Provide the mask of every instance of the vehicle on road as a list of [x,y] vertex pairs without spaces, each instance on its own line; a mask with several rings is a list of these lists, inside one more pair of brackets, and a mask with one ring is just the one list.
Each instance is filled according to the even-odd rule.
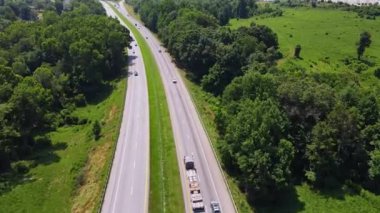
[[191,205],[193,212],[205,212],[205,208],[203,200],[203,196],[202,196],[200,188],[198,175],[196,171],[193,156],[184,156],[184,161],[189,189]]
[[138,72],[136,71],[134,71],[134,76],[138,76]]
[[174,79],[173,78],[172,83],[176,84],[178,82],[176,81],[178,80]]
[[161,53],[163,51],[160,50],[157,52]]
[[211,207],[212,213],[221,213],[220,206],[218,202],[216,201],[211,201],[210,205]]

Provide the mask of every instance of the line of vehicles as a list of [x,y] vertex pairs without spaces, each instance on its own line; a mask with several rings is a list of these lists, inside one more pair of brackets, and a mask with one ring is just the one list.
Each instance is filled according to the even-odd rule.
[[[205,212],[205,207],[202,194],[201,193],[200,185],[199,182],[199,178],[196,170],[194,161],[193,156],[185,156],[184,158],[184,162],[186,171],[186,175],[190,194],[191,207],[192,207],[193,212]],[[212,213],[221,213],[220,204],[216,201],[211,201],[210,205]]]

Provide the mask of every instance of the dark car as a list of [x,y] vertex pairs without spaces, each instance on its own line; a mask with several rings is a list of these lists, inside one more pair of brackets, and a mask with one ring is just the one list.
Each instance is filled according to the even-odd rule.
[[134,73],[134,76],[138,76],[138,72],[136,70]]

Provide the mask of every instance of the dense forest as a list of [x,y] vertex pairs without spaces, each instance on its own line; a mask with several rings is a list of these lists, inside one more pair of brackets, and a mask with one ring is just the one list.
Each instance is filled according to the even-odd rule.
[[[71,115],[75,107],[85,105],[88,99],[95,95],[107,82],[121,75],[125,62],[124,51],[130,41],[129,32],[114,19],[107,18],[101,4],[92,0],[75,0],[65,6],[58,1],[54,3],[44,4],[44,8],[37,8],[38,2],[28,2],[0,1],[0,128],[0,173],[12,169],[23,172],[27,168],[14,162],[27,158],[39,150],[51,144],[50,140],[46,133],[60,126],[87,122]],[[27,17],[23,11],[29,11]]]
[[[380,192],[380,132],[379,95],[380,87],[368,87],[363,81],[361,74],[352,70],[341,72],[311,72],[301,67],[278,68],[277,62],[282,56],[278,49],[277,35],[267,27],[254,24],[234,30],[223,26],[226,22],[224,18],[239,17],[243,15],[261,14],[254,2],[243,0],[226,4],[222,7],[208,7],[219,4],[212,1],[186,3],[172,0],[136,2],[132,0],[127,2],[133,5],[147,26],[157,33],[179,66],[186,69],[188,77],[200,85],[203,89],[219,98],[221,103],[215,121],[220,135],[219,148],[225,169],[238,180],[240,189],[247,193],[250,201],[261,200],[274,201],[279,192],[296,183],[307,182],[317,189],[333,187],[343,184],[348,184],[354,188],[363,187],[371,191]],[[365,63],[364,59],[349,59],[347,64]]]

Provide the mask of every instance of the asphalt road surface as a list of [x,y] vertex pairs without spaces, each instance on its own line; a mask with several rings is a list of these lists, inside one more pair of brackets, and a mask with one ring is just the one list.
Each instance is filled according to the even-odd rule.
[[[199,175],[201,192],[204,198],[204,202],[206,207],[206,212],[211,212],[210,205],[210,201],[215,200],[220,203],[222,212],[229,213],[235,212],[235,207],[223,176],[206,133],[199,118],[193,102],[183,82],[177,69],[170,56],[160,44],[159,40],[155,38],[153,34],[126,11],[122,3],[118,4],[117,8],[128,20],[134,24],[136,23],[139,30],[146,40],[154,56],[160,71],[163,82],[168,103],[171,120],[177,152],[177,157],[179,162],[186,212],[191,212],[189,192],[187,187],[183,159],[184,155],[193,155],[195,160],[195,166]],[[177,81],[174,84],[173,80]]]
[[[107,213],[144,213],[148,212],[149,178],[149,112],[147,83],[144,66],[140,50],[134,41],[128,51],[129,65],[129,73],[126,97],[121,127],[111,171],[102,207],[102,212]],[[101,2],[106,11],[109,16],[116,17],[111,8],[106,3]]]

